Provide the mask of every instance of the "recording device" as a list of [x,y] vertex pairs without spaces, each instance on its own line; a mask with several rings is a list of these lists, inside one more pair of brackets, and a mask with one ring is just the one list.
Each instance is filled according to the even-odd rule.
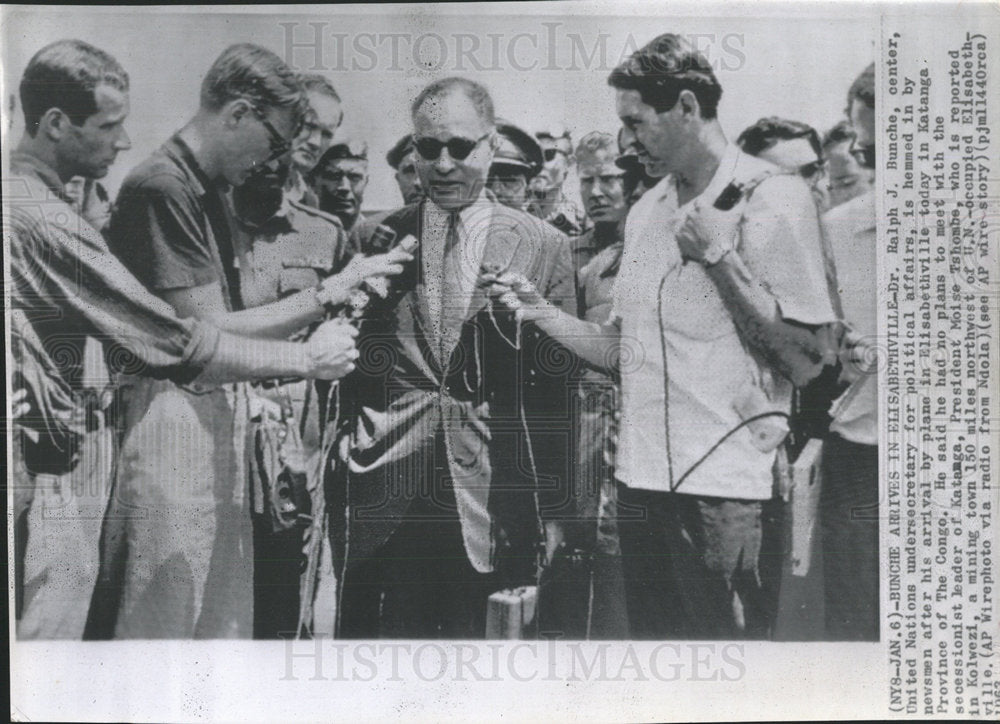
[[[371,301],[373,295],[381,299],[385,299],[389,296],[390,286],[390,280],[386,277],[373,277],[365,280],[361,287],[352,291],[349,301],[351,311],[349,315],[352,320],[359,319]],[[396,245],[397,232],[386,224],[379,224],[369,240],[367,252],[372,255],[389,253],[393,248],[399,248],[411,254],[416,249],[418,242],[414,236],[408,234]]]
[[742,199],[745,189],[744,185],[734,180],[727,185],[713,203],[714,208],[721,211],[728,211],[735,207],[738,202]]

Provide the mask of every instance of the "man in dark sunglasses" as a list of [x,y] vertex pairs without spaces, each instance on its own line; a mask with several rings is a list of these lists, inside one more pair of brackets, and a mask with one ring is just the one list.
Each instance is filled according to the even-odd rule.
[[829,204],[826,189],[826,164],[819,135],[812,127],[804,123],[776,117],[766,117],[761,119],[743,131],[736,142],[744,152],[771,162],[788,172],[799,174],[808,184],[820,210],[825,210]]
[[[346,424],[347,465],[338,465],[331,487],[342,508],[329,515],[335,550],[341,555],[339,635],[350,638],[484,638],[488,600],[494,592],[534,583],[543,505],[552,510],[566,504],[567,492],[552,489],[565,483],[571,426],[568,406],[569,368],[545,363],[555,350],[531,327],[520,328],[510,313],[492,306],[479,282],[483,271],[513,269],[532,277],[544,294],[564,308],[575,309],[574,277],[566,238],[551,226],[525,212],[499,203],[484,191],[499,140],[492,100],[483,85],[461,78],[446,78],[426,86],[411,106],[417,171],[426,199],[390,213],[377,224],[367,219],[352,232],[349,247],[365,252],[412,236],[418,240],[417,259],[397,278],[385,299],[371,299],[360,334],[362,360],[350,384],[341,387],[343,409],[355,411]],[[546,542],[558,539],[554,524],[548,524]]]
[[532,214],[552,224],[561,231],[570,236],[577,236],[583,232],[585,218],[576,205],[565,196],[563,188],[570,170],[574,164],[572,139],[568,130],[560,127],[536,132],[535,137],[542,149],[544,164],[542,170],[531,181],[530,188],[532,199],[529,204],[528,209]]

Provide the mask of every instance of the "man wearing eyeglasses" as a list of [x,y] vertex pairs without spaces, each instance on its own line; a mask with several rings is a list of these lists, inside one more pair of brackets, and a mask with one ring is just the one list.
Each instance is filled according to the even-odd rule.
[[[822,480],[820,515],[823,537],[824,604],[827,636],[832,640],[877,640],[879,635],[878,594],[878,448],[876,336],[877,332],[877,252],[875,187],[828,212],[823,219],[824,232],[833,250],[847,331],[841,353],[841,381],[850,385],[832,407],[830,431],[824,441],[821,464]],[[856,79],[849,91],[847,113],[854,135],[851,151],[860,167],[874,174],[875,165],[875,81],[873,64]]]
[[[541,535],[540,507],[564,507],[569,423],[567,400],[568,359],[553,340],[516,324],[510,313],[493,305],[478,282],[482,269],[515,270],[527,276],[557,305],[574,308],[573,276],[565,236],[535,217],[495,202],[483,191],[498,142],[493,104],[486,88],[465,78],[447,78],[428,85],[411,107],[419,178],[428,198],[387,215],[382,222],[398,240],[409,234],[419,240],[415,260],[394,283],[386,299],[372,299],[362,326],[362,363],[343,391],[353,392],[347,434],[342,446],[347,460],[334,487],[349,509],[330,516],[343,574],[339,632],[347,637],[483,638],[488,596],[499,589],[534,582]],[[380,234],[362,234],[352,233],[352,246],[364,252],[380,242]]]
[[361,217],[361,208],[369,177],[368,169],[367,145],[364,141],[351,139],[335,143],[322,156],[310,174],[308,179],[317,196],[318,206],[321,210],[338,218],[346,231],[351,232]]
[[540,130],[534,135],[542,149],[544,162],[542,170],[531,180],[530,187],[532,198],[527,209],[534,215],[550,223],[568,236],[578,236],[584,229],[584,218],[575,204],[565,196],[563,189],[570,170],[574,163],[571,135],[566,128]]
[[[223,638],[251,636],[253,619],[251,504],[244,450],[248,400],[246,383],[216,388],[137,376],[124,381],[124,431],[113,500],[105,522],[102,557],[106,565],[105,592],[119,598],[113,636],[117,638]],[[253,172],[288,154],[306,108],[304,94],[295,75],[276,54],[253,44],[237,44],[222,52],[202,82],[200,108],[190,121],[125,179],[109,229],[109,247],[146,287],[173,307],[179,316],[207,320],[226,331],[252,338],[251,344],[286,338],[324,316],[326,302],[345,302],[353,284],[339,276],[258,309],[245,309],[225,189],[243,184]],[[261,378],[276,376],[262,366]],[[382,271],[399,271],[389,262]],[[373,270],[364,269],[357,283]]]
[[818,133],[808,124],[775,117],[765,117],[745,129],[737,139],[737,145],[746,153],[763,159],[790,173],[799,174],[808,184],[821,212],[828,207],[829,201],[825,191],[826,165],[821,142]]

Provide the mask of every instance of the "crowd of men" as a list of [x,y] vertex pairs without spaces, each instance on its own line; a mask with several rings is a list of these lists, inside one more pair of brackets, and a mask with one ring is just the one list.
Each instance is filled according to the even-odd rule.
[[[402,196],[398,210],[365,214],[369,146],[339,132],[345,108],[334,86],[322,75],[297,74],[269,50],[249,43],[228,47],[208,70],[190,120],[127,176],[113,202],[98,182],[127,148],[128,74],[112,56],[80,40],[60,41],[37,51],[20,80],[25,135],[10,159],[5,237],[10,260],[17,617],[19,638],[232,638],[331,635],[347,638],[480,638],[499,635],[515,611],[529,612],[514,634],[612,639],[773,637],[786,558],[788,472],[803,450],[820,450],[824,638],[870,640],[878,638],[876,387],[871,348],[875,332],[874,67],[866,69],[847,92],[845,119],[824,135],[798,121],[765,117],[730,142],[716,118],[723,91],[707,60],[677,34],[663,34],[625,60],[607,79],[621,128],[589,131],[576,142],[564,128],[531,132],[499,117],[487,87],[459,76],[435,80],[411,102],[412,128],[386,154]],[[113,430],[114,463],[99,534],[83,535],[63,510],[93,436]],[[114,383],[95,392],[84,373],[87,339],[101,343]],[[579,179],[580,204],[563,193],[571,172]]]

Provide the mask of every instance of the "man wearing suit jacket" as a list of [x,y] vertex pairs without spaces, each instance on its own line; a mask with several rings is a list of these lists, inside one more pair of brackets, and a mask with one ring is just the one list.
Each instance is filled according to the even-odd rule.
[[[346,637],[483,638],[488,595],[504,587],[534,583],[543,539],[549,552],[556,546],[557,523],[541,522],[565,510],[570,426],[567,378],[576,359],[532,325],[522,329],[511,314],[492,304],[478,280],[483,268],[517,270],[531,278],[551,301],[568,309],[574,298],[574,278],[567,241],[559,231],[524,212],[500,205],[483,190],[498,141],[492,101],[486,88],[463,78],[447,78],[428,85],[411,106],[420,180],[428,198],[387,215],[381,222],[400,239],[412,234],[419,242],[414,260],[394,282],[385,300],[373,295],[362,320],[361,358],[356,375],[342,386],[344,430],[333,488],[332,535],[341,570],[340,635]],[[354,249],[363,252],[379,242],[370,222],[351,233]]]

